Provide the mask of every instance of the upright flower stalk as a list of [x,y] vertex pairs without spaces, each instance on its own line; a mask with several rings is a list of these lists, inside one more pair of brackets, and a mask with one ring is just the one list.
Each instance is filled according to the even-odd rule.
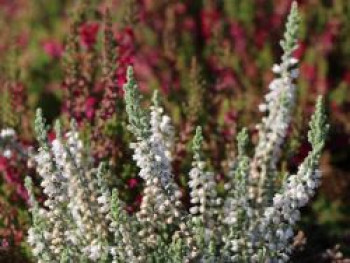
[[283,50],[282,60],[280,64],[273,67],[273,71],[278,77],[273,80],[269,86],[269,92],[265,97],[265,102],[259,106],[260,111],[266,112],[266,116],[262,118],[262,122],[257,126],[259,137],[252,164],[251,180],[257,185],[252,190],[256,202],[264,205],[271,204],[273,194],[275,190],[275,179],[277,175],[277,164],[280,158],[282,145],[286,136],[291,119],[295,102],[295,96],[296,88],[294,81],[298,75],[298,70],[296,67],[298,60],[293,57],[293,52],[297,47],[297,35],[300,18],[297,9],[297,3],[293,2],[291,11],[288,17],[284,37],[280,44]]
[[172,145],[173,129],[169,122],[170,120],[168,116],[162,115],[163,109],[160,105],[156,94],[155,94],[150,114],[148,114],[141,108],[140,101],[141,98],[133,74],[133,69],[129,66],[127,74],[127,82],[124,86],[126,108],[129,119],[129,129],[135,135],[137,142],[131,144],[130,147],[135,150],[133,158],[140,169],[139,175],[145,182],[145,186],[140,210],[137,214],[139,221],[145,225],[144,229],[139,234],[148,240],[150,246],[156,246],[159,241],[156,233],[167,225],[174,228],[179,222],[181,205],[180,198],[182,194],[174,182],[170,164],[171,156],[169,151]]
[[248,140],[249,139],[247,129],[243,129],[237,136],[237,144],[238,154],[236,160],[231,161],[229,175],[230,181],[226,185],[226,189],[228,189],[227,197],[224,204],[223,217],[223,222],[226,226],[228,233],[223,240],[224,243],[223,252],[227,258],[235,262],[241,262],[248,261],[249,255],[248,251],[252,249],[251,235],[248,234],[252,231],[253,214],[253,210],[247,193],[248,189],[249,170],[250,160],[247,154]]
[[[44,193],[47,197],[44,203],[45,209],[39,210],[35,208],[35,203],[32,210],[33,218],[42,218],[45,223],[45,232],[43,235],[44,242],[40,242],[48,246],[44,249],[43,245],[35,249],[37,257],[45,262],[48,258],[53,262],[57,262],[62,259],[63,254],[71,258],[82,258],[99,259],[104,252],[101,243],[106,234],[107,223],[103,220],[104,214],[99,213],[99,205],[97,201],[99,191],[98,182],[95,169],[93,169],[91,164],[92,158],[87,155],[83,146],[82,142],[79,138],[75,122],[72,122],[71,131],[65,134],[65,139],[62,133],[61,128],[59,123],[56,124],[56,138],[50,143],[47,138],[47,129],[41,111],[38,110],[35,124],[35,128],[40,147],[35,157],[37,172],[42,179],[41,185]],[[29,238],[31,244],[36,246],[38,242],[35,228],[31,228]],[[27,190],[33,195],[31,187]],[[42,251],[38,248],[42,247]]]
[[299,209],[307,204],[312,196],[315,194],[315,190],[320,184],[321,173],[318,167],[320,156],[325,143],[325,138],[329,128],[325,118],[323,100],[319,96],[316,106],[316,110],[310,122],[310,130],[308,134],[308,142],[312,145],[312,149],[299,167],[297,173],[289,176],[287,180],[283,182],[282,189],[274,195],[272,205],[264,208],[264,212],[262,217],[259,221],[259,229],[260,235],[264,238],[261,240],[267,257],[279,259],[285,261],[289,260],[289,256],[292,250],[291,239],[294,235],[293,231],[293,227],[300,218],[300,214]]
[[203,138],[202,131],[201,127],[197,127],[195,136],[192,143],[192,147],[194,154],[192,168],[189,174],[190,179],[189,182],[189,186],[191,190],[190,194],[192,207],[191,206],[190,211],[194,216],[194,218],[198,216],[201,222],[208,227],[210,226],[209,221],[213,220],[213,215],[211,213],[215,211],[216,199],[217,195],[216,190],[216,184],[214,178],[214,174],[210,172],[205,169],[206,164],[202,156],[202,148]]

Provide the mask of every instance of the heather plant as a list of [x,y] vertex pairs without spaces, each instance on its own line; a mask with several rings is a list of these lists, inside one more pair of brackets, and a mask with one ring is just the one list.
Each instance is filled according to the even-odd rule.
[[321,174],[318,168],[320,157],[328,130],[322,97],[318,99],[309,126],[308,140],[311,146],[311,150],[295,172],[287,173],[279,167],[283,145],[292,116],[296,89],[295,80],[298,74],[297,61],[292,55],[297,47],[297,37],[299,18],[296,3],[294,3],[287,21],[285,34],[281,44],[283,52],[281,63],[272,67],[276,77],[271,83],[264,102],[258,108],[266,114],[258,126],[258,140],[251,155],[248,130],[244,128],[237,136],[238,155],[229,161],[228,181],[225,185],[225,196],[220,196],[212,167],[203,149],[205,143],[202,127],[197,127],[192,143],[193,156],[188,183],[190,202],[189,210],[182,201],[183,192],[176,182],[172,166],[175,130],[170,117],[165,114],[157,92],[155,92],[149,110],[145,109],[132,66],[128,67],[124,89],[125,110],[128,118],[127,128],[134,138],[130,145],[140,178],[144,181],[140,209],[134,214],[128,214],[117,188],[111,189],[108,179],[112,171],[109,163],[96,161],[90,147],[84,143],[78,129],[78,123],[73,119],[68,131],[64,132],[59,121],[55,126],[56,137],[51,142],[48,137],[48,129],[41,111],[37,111],[35,129],[39,147],[33,156],[38,174],[41,178],[41,186],[46,197],[42,207],[37,203],[31,179],[27,179],[26,184],[29,194],[33,223],[29,230],[28,242],[36,259],[40,262],[235,262],[287,262],[292,252],[295,225],[300,218],[300,209],[310,201],[320,183]]

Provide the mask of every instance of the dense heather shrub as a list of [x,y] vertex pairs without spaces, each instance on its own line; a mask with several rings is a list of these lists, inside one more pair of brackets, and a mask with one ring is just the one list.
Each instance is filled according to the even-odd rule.
[[[269,86],[270,91],[265,97],[265,102],[258,107],[266,113],[258,127],[258,139],[253,157],[248,152],[249,136],[245,128],[237,136],[238,155],[230,162],[229,175],[230,180],[225,186],[226,194],[222,197],[217,191],[216,179],[203,150],[204,141],[201,127],[197,128],[192,142],[193,160],[189,175],[189,185],[190,206],[188,210],[182,202],[183,193],[175,181],[171,163],[174,146],[174,131],[170,117],[165,114],[156,91],[149,111],[142,108],[141,97],[132,67],[128,67],[124,95],[129,131],[133,134],[134,140],[130,147],[144,185],[140,210],[135,214],[127,214],[125,205],[119,196],[118,189],[110,189],[108,182],[110,177],[109,164],[102,162],[96,167],[96,161],[88,146],[83,143],[76,121],[72,120],[69,132],[63,132],[59,121],[55,126],[56,137],[50,141],[48,137],[48,131],[41,110],[37,111],[35,127],[39,148],[33,157],[46,199],[41,207],[35,197],[30,177],[25,181],[29,192],[33,223],[29,231],[28,241],[38,262],[286,262],[291,255],[295,224],[300,218],[299,209],[308,203],[320,182],[319,160],[328,129],[326,122],[322,97],[317,100],[316,109],[311,119],[308,139],[312,148],[295,173],[287,174],[278,169],[282,148],[291,119],[295,97],[295,86],[294,81],[298,74],[297,61],[292,55],[296,48],[299,17],[295,3],[288,18],[284,38],[281,42],[283,53],[281,64],[272,67],[276,77]],[[13,142],[13,133],[9,130],[3,130],[1,139],[0,150],[7,151],[8,144]]]

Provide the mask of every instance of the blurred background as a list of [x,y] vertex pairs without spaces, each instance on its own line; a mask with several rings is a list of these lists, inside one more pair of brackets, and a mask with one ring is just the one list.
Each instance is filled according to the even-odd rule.
[[[283,37],[284,24],[291,4],[290,0],[199,0],[193,1],[157,0],[92,0],[86,1],[50,0],[0,0],[0,128],[13,127],[18,131],[21,143],[26,146],[35,145],[32,126],[35,109],[41,106],[49,123],[58,118],[75,117],[81,124],[82,130],[96,139],[96,155],[100,159],[114,157],[119,185],[124,191],[129,213],[136,211],[140,198],[138,191],[143,183],[133,176],[135,167],[119,167],[117,162],[128,156],[109,148],[96,138],[106,135],[121,151],[125,145],[117,141],[120,132],[115,120],[123,120],[123,108],[121,96],[127,66],[133,64],[140,88],[147,99],[155,88],[160,90],[166,109],[173,118],[177,129],[177,157],[174,161],[175,172],[180,185],[185,185],[186,173],[190,160],[187,150],[195,125],[203,125],[206,136],[208,155],[212,157],[211,166],[217,171],[217,180],[224,183],[226,160],[234,150],[235,134],[242,126],[247,126],[254,141],[256,135],[255,125],[262,116],[257,107],[262,100],[273,77],[272,65],[279,62],[281,51],[279,40]],[[295,56],[300,60],[300,76],[298,82],[298,100],[293,121],[285,147],[286,151],[281,167],[293,171],[310,150],[306,140],[307,125],[317,95],[323,94],[326,100],[331,130],[322,160],[323,183],[312,204],[305,208],[295,243],[295,262],[348,262],[345,257],[350,257],[350,30],[350,0],[299,0],[298,4],[301,15],[300,40]],[[36,175],[19,156],[0,156],[0,262],[30,262],[30,256],[24,242],[29,218],[27,211],[27,195],[22,181],[25,175]],[[110,114],[101,114],[101,107],[110,107],[105,102],[109,98],[118,101]],[[109,65],[114,73],[112,86],[105,85],[104,79]],[[94,133],[92,126],[104,125],[104,134]],[[129,138],[122,134],[123,141],[128,142]],[[100,118],[107,121],[101,125]]]

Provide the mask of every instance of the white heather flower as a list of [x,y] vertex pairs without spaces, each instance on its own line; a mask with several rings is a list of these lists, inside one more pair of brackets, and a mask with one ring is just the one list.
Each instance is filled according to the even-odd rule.
[[32,249],[32,253],[36,256],[40,254],[43,250],[45,246],[44,245],[42,242],[37,242],[35,245],[34,249]]
[[190,209],[190,213],[194,215],[202,218],[202,220],[210,222],[214,213],[215,207],[217,203],[216,188],[215,190],[216,184],[214,180],[214,174],[211,172],[205,170],[205,162],[201,159],[201,154],[203,139],[201,129],[200,127],[197,127],[196,133],[193,142],[193,147],[194,155],[192,164],[192,168],[189,173],[190,180],[189,180],[188,184],[191,190],[190,194],[192,207]]
[[[173,224],[174,218],[178,218],[179,216],[177,209],[182,202],[178,202],[180,195],[176,194],[178,191],[178,186],[174,183],[171,166],[171,151],[174,138],[173,129],[170,123],[170,118],[163,115],[163,109],[159,104],[158,100],[155,95],[154,102],[151,108],[149,123],[149,130],[140,131],[135,127],[135,133],[140,134],[147,134],[147,136],[137,136],[137,142],[130,145],[134,152],[133,158],[140,169],[139,176],[145,180],[145,187],[140,211],[137,214],[139,221],[144,223],[149,235],[159,228],[163,226],[156,221],[160,219],[164,221],[168,224]],[[151,248],[155,244],[156,238],[149,238]]]
[[9,159],[9,157],[10,159],[12,155],[12,151],[10,149],[6,149],[3,153],[3,155],[4,157]]
[[259,111],[262,112],[266,112],[267,110],[267,105],[265,104],[260,104],[259,107]]
[[[250,159],[247,153],[248,133],[245,128],[238,134],[237,154],[235,160],[229,160],[229,181],[224,185],[227,191],[225,201],[217,197],[214,173],[209,171],[202,157],[202,138],[201,129],[197,128],[192,147],[194,154],[189,181],[191,207],[189,213],[182,208],[181,201],[182,194],[174,181],[171,164],[171,152],[174,142],[174,135],[170,120],[155,97],[149,114],[140,107],[140,97],[132,71],[129,67],[125,89],[126,110],[129,118],[128,128],[135,134],[136,142],[129,145],[134,152],[133,159],[140,170],[139,175],[144,181],[143,197],[139,212],[134,216],[127,213],[116,189],[110,190],[106,181],[107,167],[103,163],[96,169],[92,158],[80,139],[75,122],[64,138],[57,126],[57,137],[51,144],[47,140],[47,133],[39,110],[35,126],[40,147],[35,155],[37,173],[42,179],[41,185],[47,197],[44,203],[45,209],[40,208],[34,197],[30,179],[26,180],[34,225],[28,230],[28,241],[38,262],[62,262],[101,261],[142,263],[148,260],[162,262],[287,262],[292,250],[293,227],[300,218],[300,208],[308,202],[319,185],[321,175],[317,168],[326,133],[328,129],[322,107],[322,101],[318,100],[315,113],[310,123],[311,130],[308,135],[312,150],[299,168],[297,174],[289,175],[280,185],[277,176],[281,173],[277,166],[281,149],[291,116],[295,90],[293,79],[297,76],[296,61],[291,55],[296,46],[296,32],[297,16],[295,3],[287,24],[287,31],[281,45],[284,51],[281,64],[274,66],[273,71],[278,75],[270,85],[270,90],[260,108],[266,113],[259,126],[259,137],[254,158]],[[0,135],[0,151],[6,148]],[[4,137],[9,132],[0,132]]]
[[86,248],[85,252],[92,261],[97,261],[102,255],[103,251],[103,247],[99,244],[95,244]]
[[298,63],[300,61],[296,58],[292,57],[292,59],[291,57],[289,61],[290,65],[294,65]]
[[267,197],[266,188],[268,185],[273,187],[273,183],[268,175],[276,170],[276,165],[280,157],[281,147],[287,132],[290,121],[295,99],[295,92],[296,88],[292,81],[298,76],[298,69],[289,70],[289,60],[283,61],[281,65],[275,65],[273,70],[281,76],[276,78],[269,84],[270,91],[265,97],[265,102],[259,106],[259,110],[268,114],[263,118],[262,123],[258,125],[259,137],[258,143],[256,149],[252,167],[252,174],[257,173],[254,171],[260,171],[260,176],[252,176],[252,179],[258,187],[255,191],[256,199],[262,202],[266,202]]
[[18,154],[18,158],[25,160],[27,160],[29,156],[30,152],[28,148],[29,147],[26,147],[18,141],[15,130],[11,128],[7,128],[0,130],[0,155],[2,155],[6,158],[10,159],[13,155],[14,153]]
[[10,128],[7,128],[0,131],[0,137],[3,139],[8,139],[12,138],[11,139],[15,137],[16,133],[15,133],[14,129]]
[[276,64],[274,64],[272,70],[275,74],[280,74],[281,73],[281,69],[280,65]]
[[[32,216],[45,219],[43,222],[45,228],[46,234],[39,236],[44,239],[43,243],[47,244],[46,250],[42,252],[44,257],[49,257],[52,262],[60,261],[61,253],[65,253],[67,247],[71,247],[69,257],[74,261],[83,251],[83,243],[87,247],[91,247],[90,254],[90,258],[94,260],[100,255],[98,248],[104,249],[101,245],[95,246],[91,246],[100,242],[106,234],[107,229],[107,225],[104,219],[106,212],[100,212],[106,210],[106,206],[101,208],[97,201],[99,190],[97,180],[93,175],[95,172],[90,163],[91,159],[87,158],[83,164],[83,157],[85,150],[76,130],[74,124],[72,124],[72,131],[67,133],[66,140],[62,136],[59,125],[56,125],[56,139],[49,143],[45,134],[45,128],[42,117],[39,115],[36,121],[36,130],[43,134],[39,136],[41,145],[38,152],[35,156],[37,173],[42,177],[41,185],[43,188],[43,192],[48,196],[43,205],[48,209],[44,213],[40,212],[46,210],[39,210]],[[37,252],[40,250],[33,245]],[[34,229],[31,233],[36,233]],[[29,240],[33,240],[32,236]]]

